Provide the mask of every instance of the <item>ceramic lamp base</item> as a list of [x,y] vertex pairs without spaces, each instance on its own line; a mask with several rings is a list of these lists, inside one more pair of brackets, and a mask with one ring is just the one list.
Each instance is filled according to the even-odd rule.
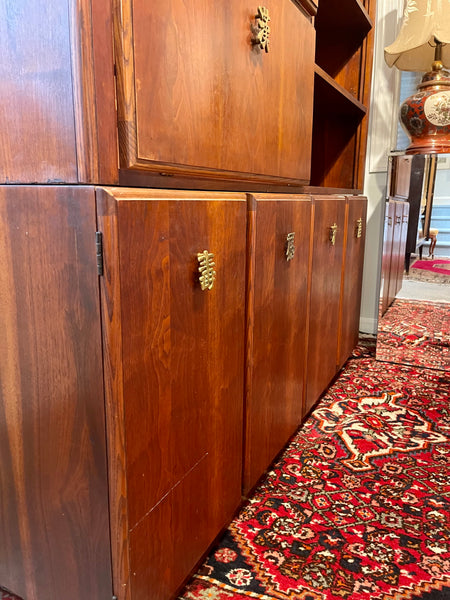
[[400,120],[403,127],[411,139],[411,143],[406,150],[406,154],[431,153],[450,153],[450,73],[441,70],[428,72],[424,77],[415,94],[404,101],[400,110]]

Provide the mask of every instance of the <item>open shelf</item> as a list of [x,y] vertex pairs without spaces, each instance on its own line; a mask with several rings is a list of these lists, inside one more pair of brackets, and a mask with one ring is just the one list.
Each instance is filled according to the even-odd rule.
[[368,33],[373,27],[372,21],[366,9],[359,0],[323,0],[319,5],[319,9],[315,20],[316,36],[316,63],[334,78],[352,58],[363,43]]
[[318,11],[315,21],[316,39],[311,184],[318,187],[351,189],[361,192],[363,185],[366,145],[373,49],[373,22],[375,15],[375,0],[319,0]]
[[362,118],[367,112],[367,107],[358,100],[349,92],[339,84],[322,69],[316,65],[315,68],[315,87],[314,92],[315,108],[331,113],[337,116],[347,115]]

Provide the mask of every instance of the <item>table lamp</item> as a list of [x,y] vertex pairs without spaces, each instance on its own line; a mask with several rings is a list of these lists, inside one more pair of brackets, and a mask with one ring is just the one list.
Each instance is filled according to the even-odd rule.
[[416,93],[404,101],[400,109],[400,121],[412,141],[406,150],[406,154],[433,153],[450,153],[450,72],[444,68],[450,66],[450,0],[406,0],[402,25],[397,38],[391,45],[385,48],[385,60],[389,67],[395,66],[400,70],[417,72],[426,71]]

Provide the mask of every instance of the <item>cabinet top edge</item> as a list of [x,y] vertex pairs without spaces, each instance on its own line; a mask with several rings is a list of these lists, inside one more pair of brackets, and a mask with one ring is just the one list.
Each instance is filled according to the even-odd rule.
[[95,189],[104,192],[120,201],[133,200],[163,199],[184,200],[188,201],[191,200],[211,200],[246,201],[247,197],[245,193],[241,192],[224,192],[188,190],[149,188],[129,188],[115,187],[99,186]]

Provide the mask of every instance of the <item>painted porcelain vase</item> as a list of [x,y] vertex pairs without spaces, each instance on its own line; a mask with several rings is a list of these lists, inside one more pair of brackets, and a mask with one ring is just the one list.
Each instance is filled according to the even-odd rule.
[[409,154],[422,153],[450,153],[450,75],[448,71],[441,70],[428,72],[419,84],[417,93],[405,100],[400,109],[400,120],[404,128],[411,139],[411,143],[405,152]]

